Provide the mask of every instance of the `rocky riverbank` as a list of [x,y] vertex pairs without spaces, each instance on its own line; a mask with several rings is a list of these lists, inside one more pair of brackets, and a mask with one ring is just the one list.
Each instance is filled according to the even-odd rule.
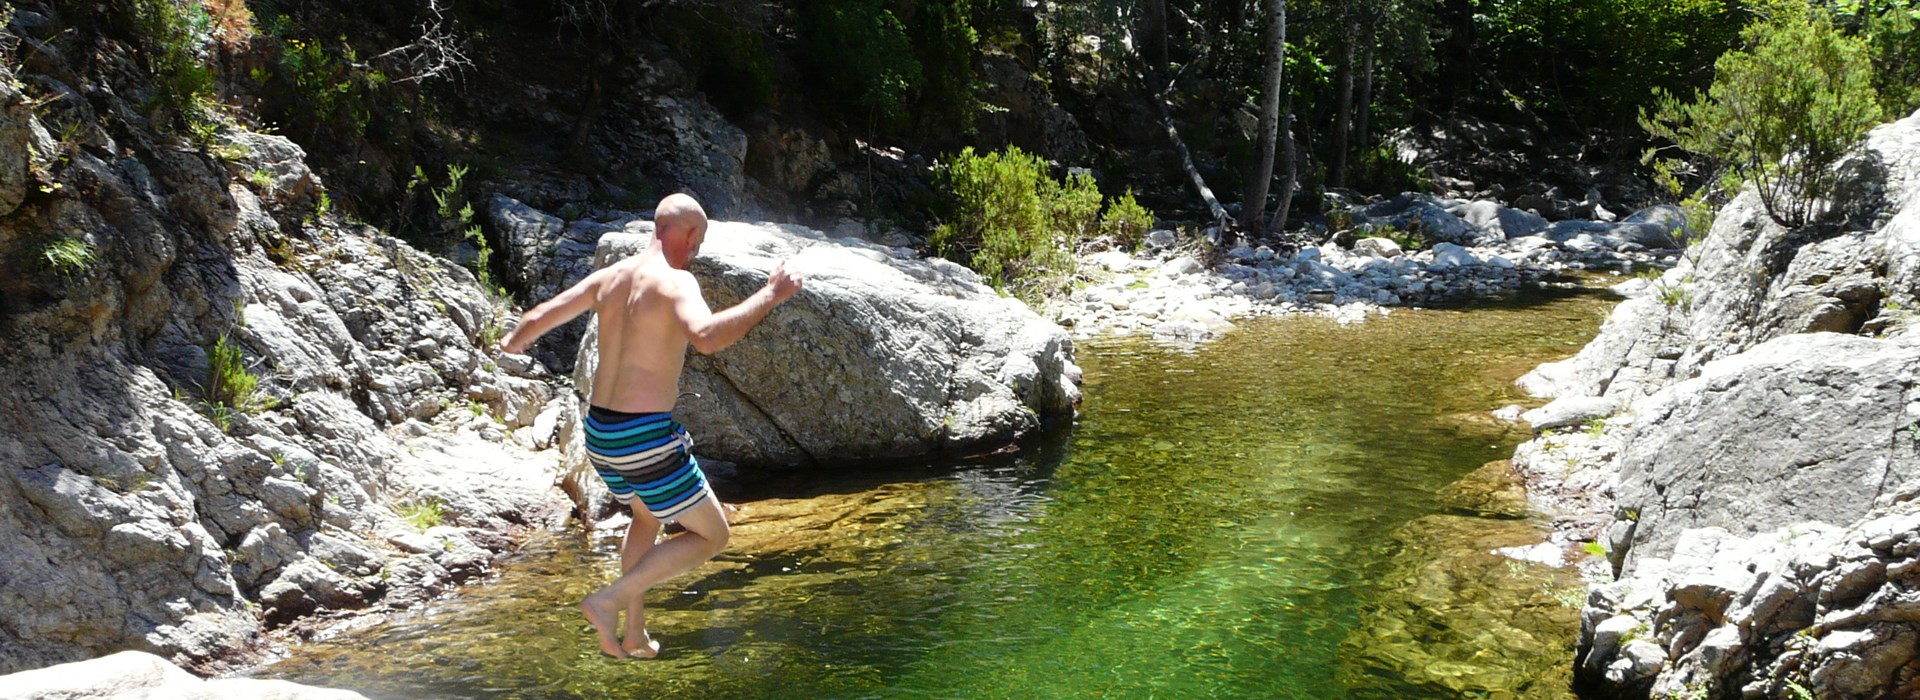
[[[1627,271],[1638,267],[1670,265],[1678,256],[1678,242],[1686,236],[1684,216],[1675,206],[1658,206],[1637,212],[1621,222],[1573,218],[1551,223],[1532,211],[1513,209],[1489,200],[1468,201],[1409,194],[1347,208],[1350,226],[1325,234],[1327,243],[1284,254],[1266,246],[1237,245],[1226,252],[1224,262],[1209,268],[1195,251],[1177,246],[1172,231],[1154,231],[1139,254],[1111,251],[1093,254],[1082,261],[1086,286],[1048,307],[1046,312],[1080,338],[1109,334],[1144,334],[1173,343],[1206,342],[1230,330],[1236,317],[1305,313],[1353,321],[1396,307],[1456,303],[1552,282],[1559,274],[1576,269]],[[1422,250],[1406,250],[1387,233],[1417,231],[1435,244]]]
[[1920,507],[1920,338],[1910,315],[1920,296],[1920,115],[1874,129],[1840,170],[1842,186],[1825,219],[1800,229],[1785,229],[1767,216],[1753,191],[1744,192],[1720,212],[1709,235],[1658,282],[1633,284],[1596,339],[1572,359],[1544,365],[1520,381],[1529,392],[1555,400],[1526,416],[1542,434],[1516,451],[1513,468],[1529,482],[1530,500],[1555,523],[1554,541],[1603,553],[1585,566],[1593,581],[1584,606],[1575,682],[1594,697],[1755,697],[1892,698],[1920,692]]

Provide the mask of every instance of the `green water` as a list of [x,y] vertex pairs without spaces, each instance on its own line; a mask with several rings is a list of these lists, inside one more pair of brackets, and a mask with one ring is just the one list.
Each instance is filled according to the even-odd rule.
[[[1510,382],[1528,367],[1573,353],[1596,330],[1609,302],[1592,294],[1532,294],[1519,300],[1462,310],[1404,311],[1353,326],[1300,318],[1251,321],[1227,338],[1188,354],[1134,341],[1083,343],[1078,354],[1086,373],[1084,412],[1072,429],[1009,453],[945,464],[762,481],[726,498],[741,505],[734,544],[719,560],[651,594],[651,626],[666,650],[661,660],[619,661],[601,656],[573,605],[614,573],[614,540],[563,532],[536,539],[492,582],[378,626],[308,645],[257,675],[360,690],[373,698],[482,697],[523,698],[688,697],[712,698],[1458,697],[1356,658],[1348,637],[1371,617],[1396,608],[1381,580],[1404,567],[1408,525],[1443,511],[1435,491],[1490,460],[1503,459],[1522,436],[1471,416],[1522,399]],[[1492,669],[1533,690],[1493,696],[1563,696],[1535,670]],[[1574,630],[1543,641],[1539,656],[1555,664]]]

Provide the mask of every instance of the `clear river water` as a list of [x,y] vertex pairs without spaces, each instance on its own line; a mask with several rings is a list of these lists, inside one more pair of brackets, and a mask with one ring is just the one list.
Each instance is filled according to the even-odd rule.
[[489,581],[419,610],[306,645],[253,675],[359,690],[372,698],[1342,698],[1567,697],[1578,587],[1570,572],[1489,556],[1490,547],[1538,540],[1537,523],[1481,516],[1450,506],[1435,494],[1490,461],[1506,458],[1524,435],[1484,416],[1488,410],[1525,400],[1511,380],[1538,363],[1571,355],[1593,335],[1613,300],[1584,289],[1535,292],[1455,310],[1402,310],[1352,326],[1314,318],[1258,319],[1197,350],[1176,350],[1135,339],[1082,342],[1086,400],[1074,425],[999,453],[939,462],[762,478],[722,495],[737,506],[735,542],[722,557],[650,594],[651,625],[665,652],[650,662],[601,657],[574,604],[615,573],[617,531],[538,534]]

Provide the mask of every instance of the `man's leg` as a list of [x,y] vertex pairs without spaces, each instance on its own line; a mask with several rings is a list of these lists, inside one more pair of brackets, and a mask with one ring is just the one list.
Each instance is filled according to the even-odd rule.
[[[582,604],[591,621],[596,611],[615,611],[639,597],[656,584],[685,572],[710,559],[723,550],[730,536],[730,528],[717,500],[709,495],[699,504],[682,513],[676,520],[687,531],[652,547],[621,578],[587,598]],[[613,655],[624,657],[625,653]]]
[[[642,502],[637,498],[630,502],[632,518],[621,552],[621,571],[623,575],[635,568],[640,560],[654,547],[662,528],[661,523],[651,515]],[[646,633],[644,603],[644,594],[632,596],[626,607],[627,618],[622,640],[622,648],[628,655],[648,658],[657,655],[657,646]]]

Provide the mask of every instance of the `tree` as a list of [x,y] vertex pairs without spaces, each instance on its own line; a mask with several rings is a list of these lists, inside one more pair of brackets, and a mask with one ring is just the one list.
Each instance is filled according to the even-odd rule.
[[[1250,230],[1258,230],[1265,212],[1265,204],[1273,173],[1276,146],[1280,135],[1280,97],[1282,92],[1286,33],[1286,0],[1265,0],[1267,17],[1264,81],[1259,111],[1257,159],[1253,172],[1249,174],[1240,220],[1241,227]],[[1281,194],[1283,203],[1290,200],[1292,194],[1290,181]]]
[[1690,103],[1656,89],[1657,107],[1641,118],[1645,130],[1753,184],[1770,216],[1783,226],[1800,226],[1814,218],[1835,186],[1834,166],[1867,129],[1882,119],[1867,40],[1839,33],[1824,15],[1793,14],[1749,27],[1743,34],[1750,48],[1726,53],[1715,64],[1715,79],[1705,94]]

